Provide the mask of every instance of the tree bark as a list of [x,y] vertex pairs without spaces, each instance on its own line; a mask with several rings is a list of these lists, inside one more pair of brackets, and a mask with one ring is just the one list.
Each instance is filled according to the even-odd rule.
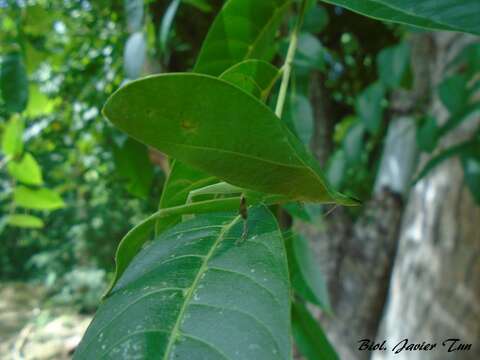
[[[402,359],[480,359],[480,260],[480,235],[477,222],[480,218],[480,209],[475,203],[463,180],[463,173],[456,158],[442,164],[413,188],[406,208],[399,240],[399,249],[396,258],[389,291],[389,300],[377,340],[387,340],[387,351],[373,354],[373,360]],[[434,84],[439,82],[445,75],[448,63],[471,39],[464,35],[439,33],[433,36],[436,52],[430,57],[431,77]],[[473,127],[478,125],[478,120],[469,122],[449,135],[440,147],[450,146],[470,136]],[[405,338],[410,343],[438,343],[432,351],[403,351],[397,354],[391,349]],[[464,344],[473,344],[469,351],[447,352],[451,342],[441,345],[446,339],[457,339]],[[439,123],[445,121],[448,114],[433,94],[432,111]]]

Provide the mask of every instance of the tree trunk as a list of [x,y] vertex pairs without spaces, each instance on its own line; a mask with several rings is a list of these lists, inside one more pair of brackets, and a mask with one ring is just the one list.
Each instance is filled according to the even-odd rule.
[[[389,290],[389,300],[377,340],[387,340],[387,351],[377,352],[372,356],[374,360],[399,359],[480,359],[480,261],[480,233],[477,227],[480,216],[480,209],[475,203],[463,180],[463,173],[456,158],[444,163],[416,185],[412,190],[405,212],[399,240],[399,245]],[[437,84],[445,75],[447,64],[463,47],[470,40],[468,36],[453,34],[435,34],[434,39],[436,51],[430,60],[432,81]],[[443,143],[443,147],[452,145],[470,136],[472,127],[478,125],[478,121],[470,121],[448,136]],[[432,351],[402,351],[397,354],[391,349],[405,338],[410,343],[438,343]],[[452,342],[442,343],[449,339],[459,339],[460,343],[473,345],[469,351],[447,352]],[[438,121],[443,122],[448,115],[433,95],[432,111]]]

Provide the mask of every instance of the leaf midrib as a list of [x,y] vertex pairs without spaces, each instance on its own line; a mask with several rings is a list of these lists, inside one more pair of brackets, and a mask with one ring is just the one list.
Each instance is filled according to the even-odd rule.
[[238,215],[228,224],[224,226],[219,235],[215,241],[212,245],[211,248],[205,257],[203,262],[192,284],[187,293],[183,304],[177,317],[177,319],[170,335],[166,350],[163,357],[163,360],[168,360],[176,340],[179,334],[179,329],[185,314],[185,312],[202,277],[202,276],[208,269],[208,263],[215,251],[218,245],[223,239],[226,233],[241,219],[241,215]]

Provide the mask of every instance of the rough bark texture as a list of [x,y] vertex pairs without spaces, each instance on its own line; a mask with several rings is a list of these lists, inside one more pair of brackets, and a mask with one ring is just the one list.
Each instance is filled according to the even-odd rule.
[[[397,354],[391,351],[377,352],[372,356],[374,360],[399,359],[480,359],[480,257],[480,233],[477,228],[480,217],[480,208],[474,202],[470,193],[463,182],[463,173],[456,158],[444,163],[425,178],[412,190],[405,212],[399,242],[399,248],[396,258],[389,291],[389,301],[377,340],[387,339],[387,345],[389,349],[405,338],[412,342],[421,342],[437,343],[436,348],[431,351],[403,351]],[[436,51],[430,58],[432,82],[437,83],[445,74],[447,64],[470,39],[466,36],[453,34],[437,34],[433,37]],[[456,130],[447,137],[440,148],[451,145],[466,138],[471,134],[472,126],[477,126],[478,120],[467,122],[465,127]],[[458,338],[463,344],[468,343],[473,347],[468,351],[447,352],[450,342],[444,348],[441,343],[448,338]],[[432,111],[440,122],[444,121],[447,115],[438,100],[433,97]]]

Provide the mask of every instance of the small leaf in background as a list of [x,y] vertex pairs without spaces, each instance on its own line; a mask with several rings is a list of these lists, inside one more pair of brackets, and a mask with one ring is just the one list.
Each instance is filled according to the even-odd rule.
[[287,0],[229,0],[225,4],[211,26],[198,56],[194,71],[199,73],[203,73],[218,76],[231,66],[243,60],[254,58],[267,61],[271,60],[275,54],[274,39],[285,14],[291,6],[291,2]]
[[3,133],[2,140],[2,150],[4,154],[14,158],[18,156],[22,153],[23,149],[23,141],[24,123],[23,119],[18,116],[12,116],[7,124]]
[[474,140],[469,140],[450,147],[433,157],[426,163],[418,174],[413,181],[413,185],[419,181],[427,175],[431,171],[436,167],[448,159],[452,157],[460,156],[465,154],[469,154],[473,149],[480,147],[478,140],[472,139]]
[[179,6],[182,0],[172,0],[165,12],[162,19],[159,29],[159,41],[160,51],[163,53],[167,52],[168,47],[167,45],[171,31],[172,24],[176,14]]
[[364,135],[366,130],[363,123],[358,122],[350,127],[343,141],[343,147],[348,164],[355,164],[359,162],[361,158],[363,153],[364,143]]
[[314,116],[312,107],[309,99],[302,94],[292,93],[288,99],[285,115],[285,121],[289,122],[292,124],[296,134],[306,147],[309,149],[314,129]]
[[422,120],[419,127],[417,131],[417,143],[420,149],[427,152],[432,152],[435,148],[437,144],[439,135],[439,130],[435,117],[429,116]]
[[7,218],[7,224],[11,226],[19,227],[24,228],[32,228],[30,229],[37,228],[42,228],[44,225],[43,220],[35,216],[24,214],[14,214],[12,215],[8,215]]
[[327,11],[324,7],[317,4],[313,4],[315,5],[306,12],[302,28],[305,32],[310,33],[318,34],[318,33],[322,32],[329,23],[329,16]]
[[267,62],[260,60],[252,59],[248,59],[232,66],[220,75],[221,79],[229,82],[239,87],[243,90],[264,101],[267,99],[273,86],[280,75],[279,69]]
[[323,310],[330,313],[332,311],[328,295],[327,285],[318,265],[315,260],[314,255],[306,238],[298,234],[292,234],[287,240],[287,251],[289,258],[289,266],[292,285],[295,292],[304,299],[319,306]]
[[109,358],[126,358],[139,357],[143,359],[255,359],[268,360],[291,359],[292,346],[290,332],[290,302],[287,265],[283,240],[274,216],[264,207],[249,209],[249,236],[239,245],[244,226],[238,213],[214,213],[203,215],[182,223],[167,231],[151,242],[138,254],[117,283],[109,297],[102,303],[74,355],[74,360]]
[[28,100],[28,79],[24,62],[23,57],[20,52],[12,52],[2,57],[0,68],[0,93],[5,103],[6,110],[13,113],[16,112],[21,112],[26,108]]
[[301,33],[298,39],[298,47],[294,62],[296,66],[300,67],[304,67],[309,69],[322,70],[324,69],[324,51],[323,47],[318,39],[314,36],[308,33]]
[[127,78],[132,79],[136,79],[142,74],[144,65],[146,58],[146,40],[144,34],[141,32],[136,32],[131,34],[126,43],[124,51],[124,71]]
[[356,99],[355,106],[357,113],[361,120],[372,134],[377,134],[381,127],[383,116],[383,107],[382,103],[384,98],[384,88],[381,83],[377,82],[367,87]]
[[149,158],[148,149],[146,146],[131,138],[128,138],[124,143],[119,146],[114,145],[114,151],[113,151],[116,170],[122,179],[126,180],[126,189],[133,195],[142,198],[146,198],[150,191],[154,176],[153,166]]
[[64,207],[65,203],[57,192],[44,188],[36,190],[28,188],[24,186],[17,186],[14,191],[13,198],[16,205],[25,208],[39,210],[55,210]]
[[469,188],[476,202],[476,203],[480,205],[480,142],[475,150],[473,149],[465,154],[461,156],[461,160],[464,172],[465,182]]
[[333,347],[326,336],[317,319],[312,316],[310,312],[304,304],[297,300],[293,302],[292,311],[292,330],[295,342],[301,354],[308,360],[338,360],[339,358]]
[[49,114],[54,110],[55,101],[49,98],[43,93],[41,91],[37,85],[30,85],[29,90],[29,98],[28,105],[25,111],[25,114],[30,117],[35,117]]
[[403,42],[398,45],[383,49],[379,54],[377,58],[378,71],[380,80],[388,89],[394,89],[402,84],[410,69],[410,48],[407,42]]
[[455,114],[460,112],[467,106],[469,98],[469,91],[467,87],[467,78],[463,75],[453,75],[443,80],[438,87],[438,94],[442,102],[451,114]]
[[378,19],[432,29],[468,32],[475,34],[480,35],[480,23],[477,16],[480,12],[480,2],[477,0],[441,0],[429,1],[407,0],[363,0],[359,1],[345,0],[322,0],[326,2],[341,6],[364,15]]
[[327,173],[327,177],[330,183],[337,189],[341,187],[343,183],[345,174],[347,167],[347,163],[345,154],[343,150],[337,150],[334,154],[330,160]]
[[22,25],[23,25],[23,31],[31,35],[36,36],[42,35],[48,33],[52,28],[54,20],[56,15],[53,11],[49,11],[43,6],[39,4],[34,5],[30,5],[25,8],[25,14]]
[[33,156],[29,153],[25,153],[21,159],[16,160],[12,160],[8,163],[7,168],[10,175],[17,180],[25,184],[32,185],[40,185],[43,183],[42,172],[40,167]]
[[129,32],[133,32],[140,31],[142,27],[144,14],[144,0],[124,0],[124,5],[127,22]]

